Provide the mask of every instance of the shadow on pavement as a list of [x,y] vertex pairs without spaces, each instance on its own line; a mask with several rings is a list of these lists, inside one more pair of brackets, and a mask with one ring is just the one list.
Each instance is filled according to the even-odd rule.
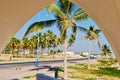
[[42,66],[37,68],[30,69],[29,71],[31,71],[43,69],[50,69],[52,67],[50,66],[44,65],[46,66]]

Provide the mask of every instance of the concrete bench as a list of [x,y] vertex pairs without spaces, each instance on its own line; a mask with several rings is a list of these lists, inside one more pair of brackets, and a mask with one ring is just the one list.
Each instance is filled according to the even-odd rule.
[[59,80],[57,79],[52,77],[41,73],[40,73],[38,74],[37,75],[37,80]]

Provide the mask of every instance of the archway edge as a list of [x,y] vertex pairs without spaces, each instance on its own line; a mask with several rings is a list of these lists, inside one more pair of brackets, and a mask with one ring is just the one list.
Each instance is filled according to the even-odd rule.
[[[47,6],[48,5],[52,3],[57,0],[35,0],[37,1],[31,0],[1,0],[0,5],[0,29],[1,27],[0,34],[0,52],[1,52],[7,43],[11,38],[15,32],[17,32],[26,21],[36,13],[40,10]],[[107,39],[110,43],[119,61],[120,61],[120,48],[119,50],[120,44],[120,37],[117,36],[117,34],[120,34],[120,26],[119,28],[120,22],[120,5],[119,7],[120,0],[91,0],[70,0],[74,3],[78,5],[88,13],[91,18],[97,23],[105,35]]]
[[1,27],[0,32],[0,53],[2,52],[5,47],[5,46],[10,40],[13,36],[27,21],[34,15],[39,11],[44,8],[50,4],[54,3],[57,0],[34,0],[36,1],[32,0],[1,0],[0,3],[0,29]]

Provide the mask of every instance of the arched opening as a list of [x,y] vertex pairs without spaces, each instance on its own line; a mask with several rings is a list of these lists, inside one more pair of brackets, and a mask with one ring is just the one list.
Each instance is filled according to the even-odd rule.
[[[119,4],[118,6],[119,1],[115,0],[117,1],[108,1],[110,0],[102,1],[96,1],[94,0],[94,2],[88,1],[86,0],[82,1],[72,0],[70,1],[74,2],[82,7],[96,22],[100,27],[106,36],[110,43],[119,61],[120,61],[119,59],[120,57],[119,52],[120,52],[119,48],[120,44],[119,43],[119,38],[115,35],[118,34],[119,34],[119,24],[120,26],[119,19]],[[1,43],[1,47],[0,49],[2,49],[2,46],[6,44],[8,41],[9,39],[10,41],[11,35],[12,35],[20,28],[21,24],[22,24],[32,15],[34,14],[32,14],[28,15],[24,17],[24,15],[22,14],[22,15],[18,17],[18,15],[14,17],[12,13],[8,15],[12,15],[12,18],[10,16],[6,15],[2,15],[4,14],[4,12],[7,14],[4,10],[3,13],[2,12],[1,16],[4,16],[0,22],[1,22],[1,26],[4,26],[2,27],[3,33],[2,31],[0,35],[0,36],[4,36],[1,40],[0,38]],[[5,8],[7,12],[8,11],[11,10],[13,10],[14,13],[18,14],[22,13],[22,11],[23,9],[19,8],[21,7],[16,7],[21,10],[20,12],[21,13],[17,13],[17,9],[14,9],[14,6],[13,6],[9,8],[8,7],[6,8]],[[36,3],[28,1],[29,2],[34,5],[38,4],[36,1]],[[6,30],[9,26],[13,26],[13,28],[11,27],[10,29]],[[17,5],[19,5],[25,2],[19,1],[21,2]],[[19,2],[14,1],[13,2],[17,4]],[[31,11],[32,10],[28,10],[29,14]],[[17,23],[15,25],[13,22],[14,21]],[[2,1],[1,3],[7,3],[3,1]],[[5,6],[1,5],[2,6],[1,8],[3,8]],[[52,0],[51,1],[49,0],[48,2],[52,2]],[[26,11],[24,9],[24,12],[28,12]],[[112,14],[109,13],[112,11]],[[23,4],[24,6],[27,4]],[[12,2],[8,2],[11,3],[12,5]],[[36,9],[38,10],[37,6]],[[4,32],[5,30],[7,33]],[[26,1],[25,1],[26,3],[28,2]],[[4,9],[1,9],[2,11]],[[23,16],[24,18],[24,19],[23,21]],[[7,22],[10,21],[10,23]],[[107,3],[108,5],[105,4]],[[46,2],[48,1],[44,1]],[[41,4],[43,4],[42,2]],[[17,6],[16,4],[15,6]],[[42,5],[41,7],[43,7]],[[33,9],[32,7],[31,9]],[[40,7],[39,9],[41,9]],[[14,19],[12,20],[10,19]],[[117,6],[114,6],[115,5]],[[7,9],[8,8],[8,9],[7,11]]]

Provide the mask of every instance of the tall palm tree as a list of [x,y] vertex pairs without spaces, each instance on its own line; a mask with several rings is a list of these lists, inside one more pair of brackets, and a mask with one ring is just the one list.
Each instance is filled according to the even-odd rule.
[[59,6],[58,6],[55,4],[51,4],[51,5],[47,7],[48,13],[53,13],[55,15],[55,19],[51,19],[50,21],[50,19],[45,21],[36,22],[31,25],[25,35],[30,33],[35,29],[33,28],[38,29],[38,28],[42,29],[41,28],[37,26],[41,26],[43,29],[43,25],[46,26],[47,26],[53,23],[57,23],[58,28],[59,26],[60,32],[60,38],[64,40],[64,54],[65,52],[64,57],[64,77],[66,80],[67,76],[67,64],[66,66],[67,61],[66,57],[67,49],[67,44],[66,46],[67,39],[66,41],[67,37],[67,32],[68,28],[72,28],[73,31],[73,35],[76,36],[76,28],[77,26],[74,21],[77,20],[77,21],[80,20],[78,21],[84,20],[88,18],[88,15],[80,8],[76,8],[78,9],[74,11],[72,10],[74,6],[74,4],[73,4],[68,0],[59,0]]
[[73,32],[73,34],[71,35],[76,36],[76,30],[77,26],[74,21],[75,20],[83,20],[88,18],[88,15],[80,8],[77,9],[72,15],[70,14],[72,6],[73,5],[70,1],[66,0],[60,0],[60,5],[61,3],[60,7],[59,7],[54,4],[50,5],[48,8],[48,13],[52,12],[53,13],[55,14],[57,23],[60,29],[61,33],[60,34],[60,38],[64,40],[64,77],[66,80],[67,76],[67,58],[66,60],[67,56],[66,58],[67,54],[66,56],[67,52],[67,43],[66,45],[67,41],[66,38],[67,40],[67,32],[68,28],[72,28]]
[[101,55],[106,56],[104,57],[111,56],[111,51],[109,47],[110,46],[108,46],[105,44],[104,44],[101,49],[102,51]]
[[90,28],[89,29],[81,27],[79,27],[80,30],[86,33],[86,36],[82,37],[82,39],[86,40],[90,40],[89,50],[88,53],[89,53],[88,56],[88,69],[90,69],[90,55],[92,47],[92,43],[96,40],[98,43],[99,49],[100,47],[100,43],[98,38],[99,36],[99,34],[101,30],[97,29],[94,28],[94,26],[90,26]]

